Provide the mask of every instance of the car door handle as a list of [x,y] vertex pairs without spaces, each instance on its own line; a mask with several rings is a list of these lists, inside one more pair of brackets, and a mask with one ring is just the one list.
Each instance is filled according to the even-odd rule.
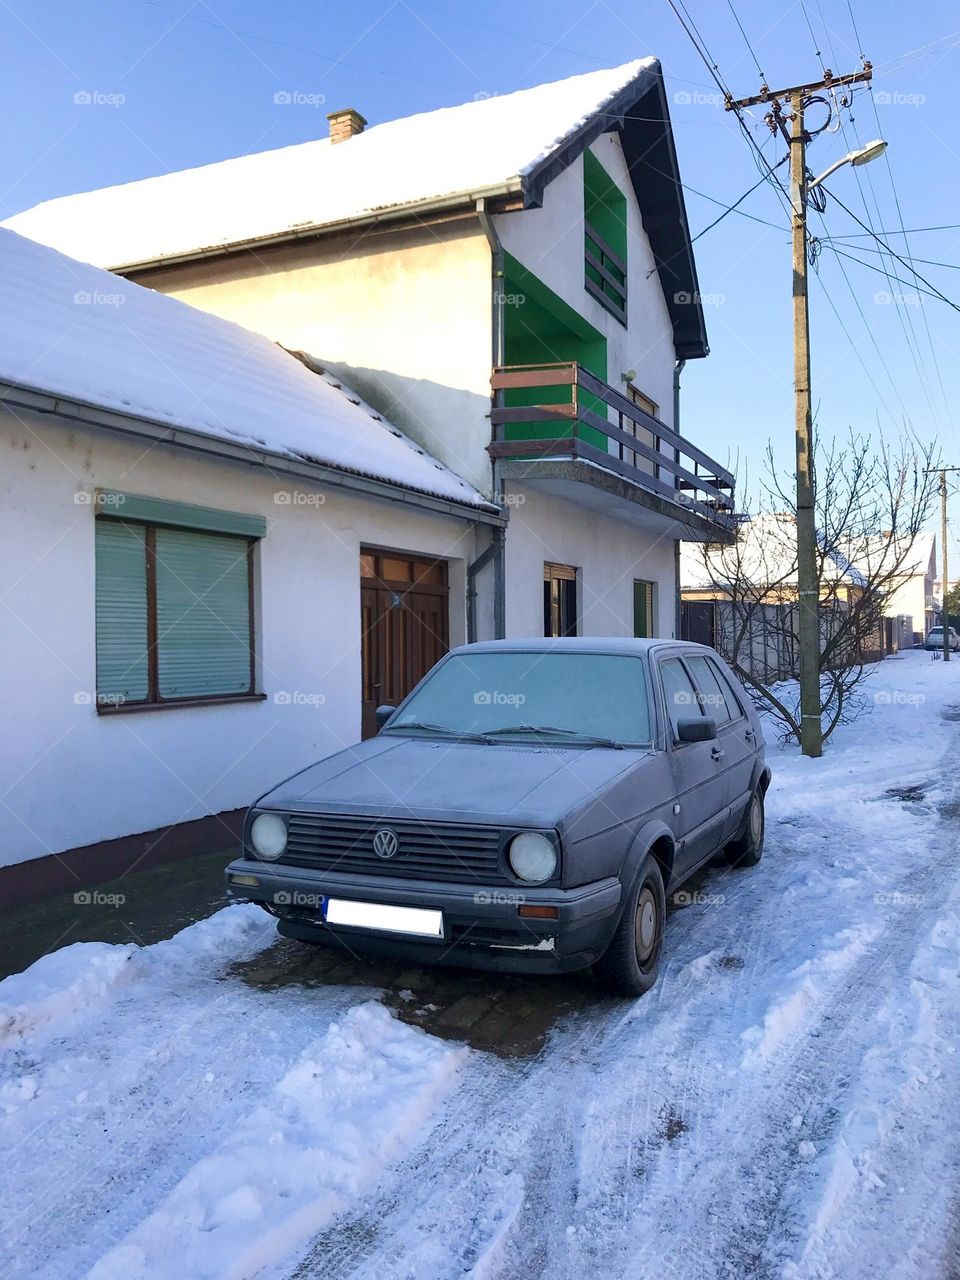
[[725,752],[721,747],[714,746],[711,751],[712,758],[716,761],[720,761],[725,757]]
[[747,729],[745,732],[745,738],[750,741],[755,741],[756,737],[755,731],[751,729]]

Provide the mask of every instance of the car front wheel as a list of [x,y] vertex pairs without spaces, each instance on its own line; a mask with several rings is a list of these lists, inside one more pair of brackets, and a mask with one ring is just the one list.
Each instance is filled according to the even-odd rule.
[[654,857],[648,854],[645,858],[612,940],[604,954],[593,968],[604,987],[613,994],[636,997],[645,993],[656,981],[662,947],[666,907],[662,874]]

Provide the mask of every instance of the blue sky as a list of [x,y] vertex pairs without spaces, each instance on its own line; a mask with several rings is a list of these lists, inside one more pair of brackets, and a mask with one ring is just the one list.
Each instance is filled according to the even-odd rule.
[[[355,0],[350,4],[238,0],[0,0],[0,31],[6,66],[0,89],[5,161],[0,216],[8,216],[43,199],[322,136],[326,110],[353,104],[373,123],[655,54],[665,69],[692,231],[699,232],[758,179],[751,148],[717,100],[716,87],[665,0],[528,0],[522,5],[504,0]],[[822,58],[836,72],[856,68],[861,50],[876,67],[873,94],[858,93],[843,133],[823,134],[810,146],[809,164],[817,174],[858,142],[882,135],[889,143],[888,157],[857,171],[847,166],[828,185],[862,221],[890,233],[886,240],[939,290],[960,304],[960,269],[960,249],[960,228],[899,236],[900,230],[960,223],[960,147],[954,126],[960,14],[947,0],[908,5],[896,0],[807,0],[773,8],[756,0],[734,0],[734,7],[771,87],[816,78]],[[897,436],[907,423],[923,438],[940,437],[947,461],[960,462],[952,411],[960,390],[960,312],[921,293],[906,267],[886,262],[906,283],[885,279],[874,242],[865,237],[833,243],[872,266],[839,257],[824,243],[812,284],[813,379],[819,431],[825,436],[852,428]],[[717,456],[745,459],[756,472],[769,439],[785,465],[792,455],[792,371],[789,237],[785,210],[765,184],[733,213],[696,243],[712,351],[708,360],[689,363],[684,377],[683,430]],[[687,0],[687,6],[725,80],[738,95],[757,91],[759,72],[728,3]],[[810,215],[818,235],[856,235],[862,228],[832,199],[823,219]],[[752,132],[768,157],[784,154],[756,113]],[[276,105],[274,95],[287,89],[301,105]],[[954,565],[960,568],[960,543],[952,538]]]

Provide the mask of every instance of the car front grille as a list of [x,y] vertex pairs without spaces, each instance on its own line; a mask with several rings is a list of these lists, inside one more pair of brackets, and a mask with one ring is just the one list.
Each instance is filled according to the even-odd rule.
[[[499,848],[501,832],[496,828],[403,819],[379,819],[361,816],[293,814],[288,821],[288,845],[282,859],[284,863],[324,870],[421,880],[485,884],[508,883],[500,868]],[[381,830],[393,831],[398,843],[397,852],[391,857],[378,856],[374,848],[374,836]]]

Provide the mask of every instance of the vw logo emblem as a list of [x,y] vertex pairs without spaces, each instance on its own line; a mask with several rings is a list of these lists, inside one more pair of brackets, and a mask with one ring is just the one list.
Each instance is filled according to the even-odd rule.
[[374,836],[373,841],[374,852],[382,859],[389,859],[395,856],[399,848],[399,840],[394,831],[385,828],[377,831]]

